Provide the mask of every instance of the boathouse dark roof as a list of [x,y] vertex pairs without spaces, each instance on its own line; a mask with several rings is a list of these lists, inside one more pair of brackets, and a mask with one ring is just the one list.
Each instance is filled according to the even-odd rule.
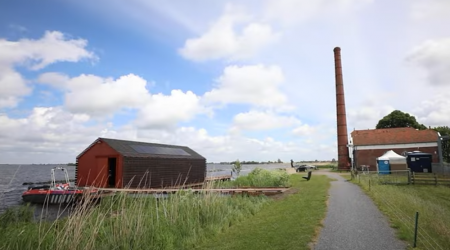
[[163,144],[152,143],[133,141],[114,139],[104,138],[98,138],[87,148],[76,157],[78,158],[88,151],[94,144],[104,142],[116,151],[125,157],[140,157],[163,158],[172,158],[195,159],[205,159],[205,158],[188,147],[184,146],[171,145]]

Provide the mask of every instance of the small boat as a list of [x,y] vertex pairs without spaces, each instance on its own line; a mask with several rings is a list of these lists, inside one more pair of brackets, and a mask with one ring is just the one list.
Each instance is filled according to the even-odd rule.
[[[51,170],[51,181],[50,185],[33,185],[29,186],[27,190],[22,194],[22,198],[24,202],[44,204],[64,204],[71,203],[75,201],[83,195],[87,190],[77,188],[76,186],[70,184],[67,169],[60,167],[56,167]],[[60,170],[64,172],[65,178],[65,183],[56,183],[55,178],[55,170]],[[98,192],[95,190],[90,190],[91,194],[95,194]]]

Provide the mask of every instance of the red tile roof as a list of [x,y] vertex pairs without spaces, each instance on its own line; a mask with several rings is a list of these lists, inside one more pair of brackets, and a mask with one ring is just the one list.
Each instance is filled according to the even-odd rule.
[[394,128],[382,129],[360,130],[356,130],[351,133],[352,139],[354,145],[376,145],[399,144],[414,143],[433,142],[437,142],[438,138],[437,132],[429,129],[425,130],[418,130],[408,127],[403,128]]

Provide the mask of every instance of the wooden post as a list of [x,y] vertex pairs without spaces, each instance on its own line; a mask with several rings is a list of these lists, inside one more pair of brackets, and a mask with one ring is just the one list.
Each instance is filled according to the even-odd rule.
[[418,220],[419,214],[420,213],[416,212],[415,221],[414,237],[413,247],[414,249],[417,245],[417,238],[418,224]]

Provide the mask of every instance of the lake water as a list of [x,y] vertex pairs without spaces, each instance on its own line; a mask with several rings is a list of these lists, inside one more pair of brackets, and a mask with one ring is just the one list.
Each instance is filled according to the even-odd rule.
[[[0,214],[6,210],[9,207],[15,206],[23,204],[21,194],[27,189],[28,185],[22,185],[26,182],[34,182],[32,183],[50,181],[51,177],[50,176],[52,168],[59,166],[65,167],[68,171],[70,180],[75,178],[75,166],[51,165],[14,165],[0,164]],[[207,176],[228,175],[231,173],[232,165],[218,164],[207,164]],[[282,164],[242,165],[241,175],[245,175],[257,167],[265,169],[274,169],[290,167],[291,166],[287,163]],[[64,180],[64,175],[60,172],[55,172],[55,180]]]

